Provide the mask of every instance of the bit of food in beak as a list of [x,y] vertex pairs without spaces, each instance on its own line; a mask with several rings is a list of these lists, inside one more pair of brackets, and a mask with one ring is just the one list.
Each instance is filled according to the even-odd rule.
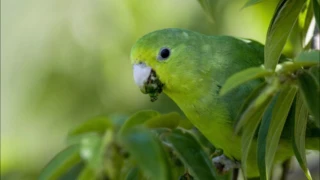
[[158,96],[162,91],[162,89],[164,85],[159,79],[156,74],[156,73],[151,67],[147,66],[143,63],[138,63],[140,64],[135,64],[133,67],[133,71],[135,83],[138,85],[142,93],[147,94],[149,94],[150,98],[150,99],[152,102],[156,101]]

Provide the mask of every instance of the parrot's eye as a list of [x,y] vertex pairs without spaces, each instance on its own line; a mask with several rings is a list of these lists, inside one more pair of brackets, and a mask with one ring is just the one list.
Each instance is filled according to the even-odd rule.
[[166,48],[162,48],[159,53],[157,57],[158,60],[166,60],[170,55],[170,49]]

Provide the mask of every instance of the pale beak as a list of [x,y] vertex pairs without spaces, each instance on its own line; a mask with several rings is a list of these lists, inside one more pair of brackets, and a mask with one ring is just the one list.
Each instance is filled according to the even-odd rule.
[[156,73],[152,68],[148,66],[144,63],[133,64],[133,74],[135,83],[137,84],[143,94],[149,94],[151,101],[153,101],[157,100],[157,96],[162,92],[162,89],[164,85],[159,79],[156,74]]
[[140,64],[134,64],[133,67],[133,74],[134,80],[135,82],[143,93],[147,93],[145,87],[146,84],[150,76],[152,68],[143,63],[138,63]]

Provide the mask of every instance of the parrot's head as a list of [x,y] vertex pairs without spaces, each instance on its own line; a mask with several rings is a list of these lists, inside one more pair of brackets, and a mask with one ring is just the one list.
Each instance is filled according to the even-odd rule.
[[191,60],[191,57],[195,57],[195,48],[194,50],[195,41],[199,41],[200,34],[181,29],[163,29],[148,34],[139,39],[132,48],[131,53],[131,61],[133,65],[133,73],[135,82],[143,93],[150,95],[151,101],[155,101],[158,95],[163,91],[167,94],[170,93],[187,92],[181,89],[190,89],[191,81],[197,78],[197,73],[193,72],[194,61]]

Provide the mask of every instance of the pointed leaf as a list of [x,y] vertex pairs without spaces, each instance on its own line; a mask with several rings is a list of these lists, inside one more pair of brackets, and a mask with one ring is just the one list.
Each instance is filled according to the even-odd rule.
[[257,157],[258,162],[258,166],[261,180],[265,180],[270,178],[268,175],[266,168],[266,150],[267,136],[271,120],[272,116],[272,111],[276,101],[278,97],[278,95],[274,96],[271,102],[265,112],[263,116],[261,124],[259,129],[258,134],[257,154],[258,158]]
[[236,126],[235,132],[238,133],[243,126],[243,130],[241,138],[241,150],[242,152],[241,163],[244,174],[245,178],[246,177],[247,167],[247,160],[249,152],[251,148],[251,144],[257,128],[266,109],[272,98],[276,92],[279,85],[278,79],[273,79],[273,80],[270,85],[266,86],[257,97],[253,101],[242,115],[240,120],[239,121]]
[[270,101],[273,96],[277,90],[278,86],[278,82],[277,79],[273,79],[275,80],[271,84],[264,88],[264,89],[260,94],[259,96],[255,98],[253,102],[252,101],[248,107],[247,107],[245,111],[241,116],[240,120],[237,122],[235,130],[236,133],[239,133],[240,129],[248,123],[259,124],[259,123],[261,119],[262,118],[258,119],[257,116],[260,117],[259,113],[257,115],[256,112],[257,112],[263,113]]
[[92,169],[96,170],[102,166],[103,161],[101,151],[102,144],[102,140],[101,136],[95,133],[93,133],[89,135],[84,137],[81,141],[80,155],[88,164]]
[[183,128],[187,130],[189,130],[193,128],[195,126],[186,118],[182,119],[179,123],[179,127]]
[[96,173],[92,170],[93,169],[89,167],[85,167],[81,172],[77,178],[77,180],[94,180],[96,179],[95,174]]
[[296,157],[302,170],[303,170],[308,180],[312,179],[309,171],[307,166],[306,157],[305,145],[305,141],[306,135],[305,137],[306,132],[308,117],[308,111],[303,101],[300,92],[297,96],[297,98],[295,108],[294,129],[293,127],[294,132],[293,133],[293,149]]
[[275,105],[272,112],[272,117],[270,125],[268,132],[266,146],[266,165],[267,173],[270,174],[275,154],[278,147],[279,142],[282,131],[288,115],[290,109],[295,96],[297,91],[297,87],[295,86],[287,86],[281,90],[279,94]]
[[267,84],[268,83],[264,82],[262,83],[255,88],[245,100],[241,106],[241,107],[239,111],[236,120],[237,118],[236,122],[240,122],[238,121],[240,120],[242,115],[254,100],[260,95],[262,91],[266,88]]
[[316,25],[317,23],[318,28],[320,28],[320,2],[316,0],[312,0],[312,4],[314,9],[314,14],[316,21]]
[[184,121],[183,120],[180,114],[176,112],[171,112],[173,113],[163,114],[164,115],[154,117],[145,122],[144,125],[145,125],[149,128],[167,128],[174,129],[178,126],[180,121]]
[[139,167],[145,175],[151,179],[166,180],[172,178],[170,166],[168,161],[168,157],[162,146],[161,142],[149,131],[147,129],[140,127],[141,128],[135,127],[137,128],[130,128],[130,130],[127,130],[119,137],[122,144],[129,153],[131,158]]
[[235,88],[242,84],[251,80],[252,80],[270,75],[274,74],[272,73],[274,72],[265,69],[261,67],[252,67],[254,68],[249,68],[234,74],[229,78],[227,80],[220,91],[220,94],[221,96],[225,94],[234,88]]
[[319,87],[320,85],[320,66],[318,65],[319,66],[315,66],[311,67],[309,71],[312,76],[313,76],[316,81],[316,82],[318,85]]
[[309,61],[297,61],[295,62],[287,62],[280,64],[277,65],[276,72],[280,74],[281,73],[285,73],[289,74],[293,73],[298,70],[300,69],[307,68],[312,67],[310,66],[314,66],[318,63],[317,62]]
[[268,29],[266,42],[265,47],[265,55],[264,53],[265,60],[264,64],[267,70],[268,68],[273,70],[276,66],[278,62],[283,48],[292,29],[304,4],[305,4],[305,0],[280,0],[277,7]]
[[66,180],[75,179],[77,178],[84,167],[84,162],[80,162],[70,168],[66,173],[59,177],[59,180]]
[[113,132],[106,132],[105,136],[104,136],[102,145],[100,151],[100,158],[104,160],[103,166],[105,170],[108,175],[109,179],[122,179],[120,178],[123,172],[123,168],[125,164],[124,159],[125,153],[124,155],[123,151],[116,141],[114,136],[115,136]]
[[313,0],[307,0],[305,8],[304,7],[302,11],[299,15],[299,16],[298,20],[302,45],[303,48],[307,48],[306,47],[310,42],[310,41],[312,38],[313,37],[309,35],[310,32],[314,30],[314,26],[310,26],[313,18],[313,8],[311,4],[311,1]]
[[199,3],[205,12],[207,16],[208,16],[210,20],[214,22],[215,18],[215,14],[216,8],[217,7],[219,3],[215,0],[198,0]]
[[143,110],[138,112],[133,115],[128,119],[126,121],[120,130],[119,134],[125,133],[125,131],[127,131],[134,127],[138,125],[141,125],[152,118],[161,116],[160,115],[160,113],[156,111],[150,110]]
[[140,173],[138,168],[134,167],[136,168],[131,168],[128,172],[128,173],[125,179],[128,180],[140,180],[144,177],[141,177],[141,173]]
[[167,140],[172,144],[173,148],[178,155],[178,156],[189,170],[191,175],[196,179],[210,179],[214,180],[215,178],[215,174],[212,163],[208,156],[204,151],[197,140],[189,133],[187,132],[183,133],[180,129],[176,129],[171,133],[167,136]]
[[61,176],[67,172],[74,166],[81,161],[79,154],[80,145],[74,145],[65,149],[57,154],[46,166],[42,171],[39,176],[39,180],[48,180],[53,179],[51,180],[57,179]]
[[[260,122],[264,112],[268,105],[271,99],[271,97],[264,99],[263,103],[256,109],[252,113],[250,117],[247,117],[251,119],[249,120],[245,120],[248,122],[244,125],[243,132],[241,138],[241,150],[242,152],[241,163],[245,178],[246,176],[247,168],[247,160],[249,152],[251,148],[251,144],[257,128]],[[258,98],[262,96],[263,96],[263,94],[258,97]]]
[[300,62],[298,61],[305,62],[314,62],[315,64],[319,64],[320,62],[320,50],[310,50],[312,51],[307,51],[301,52],[295,59],[294,58],[295,62]]
[[263,1],[261,0],[247,0],[246,4],[242,7],[242,9],[248,7],[259,3]]
[[90,132],[103,133],[110,127],[112,126],[112,124],[109,119],[109,118],[101,116],[102,117],[96,117],[87,121],[86,121],[75,128],[69,132],[68,136],[74,136]]
[[298,77],[298,83],[300,90],[301,90],[303,99],[311,114],[314,116],[315,120],[316,123],[319,128],[320,124],[320,118],[319,111],[320,105],[319,107],[320,97],[320,90],[319,85],[312,75],[307,71],[302,71],[302,75],[301,73]]

